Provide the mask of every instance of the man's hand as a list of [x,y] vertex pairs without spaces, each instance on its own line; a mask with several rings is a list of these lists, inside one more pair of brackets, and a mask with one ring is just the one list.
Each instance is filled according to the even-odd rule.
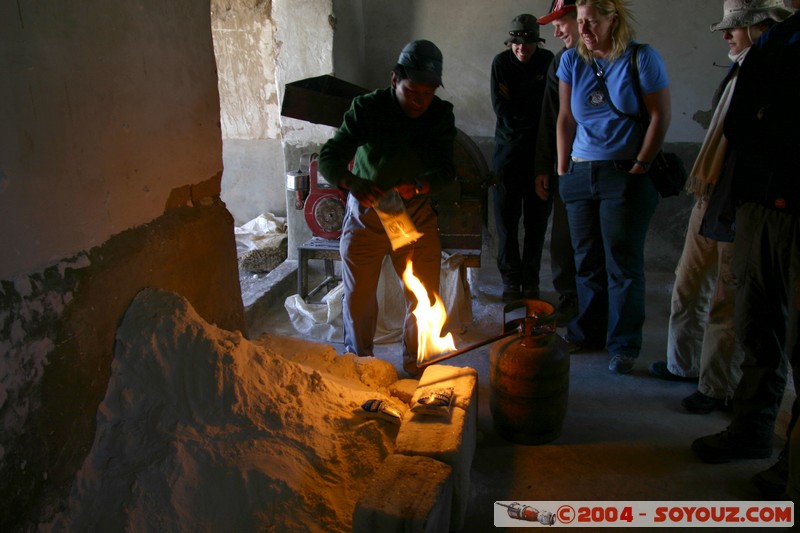
[[536,175],[535,182],[535,191],[537,195],[541,199],[545,201],[548,200],[550,193],[550,180],[551,176],[547,174]]
[[402,198],[407,200],[422,194],[427,194],[430,190],[430,183],[418,181],[415,183],[405,183],[395,186],[394,188]]

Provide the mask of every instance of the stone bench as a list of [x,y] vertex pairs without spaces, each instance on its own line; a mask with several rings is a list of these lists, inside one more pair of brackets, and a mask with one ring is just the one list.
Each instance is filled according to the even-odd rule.
[[[416,413],[409,409],[404,416],[396,440],[395,454],[411,457],[428,458],[451,468],[452,500],[448,527],[440,530],[459,530],[463,528],[469,502],[470,472],[477,445],[478,393],[478,374],[474,369],[440,365],[433,365],[426,368],[419,382],[413,401],[427,387],[454,387],[455,396],[450,415],[441,417],[436,415]],[[395,496],[400,499],[394,507],[391,502],[379,503],[391,493],[371,483],[369,491],[363,495],[354,512],[354,531],[369,531],[355,526],[372,526],[384,520],[391,529],[380,529],[380,531],[428,531],[420,528],[420,524],[435,523],[444,528],[440,514],[446,508],[439,502],[427,497],[428,510],[420,508],[421,502],[408,509],[406,517],[392,515],[385,510],[392,507],[398,508],[405,500],[405,496]],[[413,474],[412,478],[424,494],[443,493],[441,474],[436,474],[442,469],[431,467],[431,476],[420,476]],[[387,472],[376,473],[376,482],[384,482],[385,476],[397,471],[397,459],[392,459],[392,463],[386,467]],[[407,475],[397,472],[396,484],[409,483]],[[409,463],[409,468],[416,468],[418,463]],[[427,514],[427,520],[421,520],[421,514]],[[387,487],[392,486],[392,481],[387,481]]]

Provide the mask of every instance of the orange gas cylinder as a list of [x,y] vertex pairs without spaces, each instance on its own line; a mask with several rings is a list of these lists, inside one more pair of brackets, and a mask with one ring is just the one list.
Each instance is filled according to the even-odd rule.
[[493,344],[490,353],[490,376],[491,390],[490,405],[495,431],[506,440],[521,444],[540,444],[549,442],[559,437],[566,413],[568,400],[570,359],[567,343],[555,330],[554,305],[540,300],[525,300],[508,304],[504,310],[504,323],[506,313],[524,306],[526,313],[525,317],[505,324],[506,331],[523,326],[520,336],[503,339]]

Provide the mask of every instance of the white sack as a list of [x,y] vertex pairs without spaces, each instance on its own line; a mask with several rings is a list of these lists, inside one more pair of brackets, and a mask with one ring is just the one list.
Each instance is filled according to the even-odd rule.
[[285,301],[284,306],[295,329],[300,333],[310,338],[317,340],[332,342],[343,342],[342,306],[344,290],[343,284],[339,283],[322,298],[321,303],[308,303],[297,294],[289,296]]
[[281,217],[277,217],[270,213],[264,213],[246,223],[242,226],[234,228],[235,237],[237,245],[237,254],[256,249],[274,248],[278,247],[283,240],[287,238],[286,230],[285,219]]

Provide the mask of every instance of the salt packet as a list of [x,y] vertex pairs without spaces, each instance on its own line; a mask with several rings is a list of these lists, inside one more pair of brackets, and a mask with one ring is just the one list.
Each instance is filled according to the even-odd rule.
[[453,387],[442,387],[438,388],[430,387],[422,390],[411,408],[412,412],[443,416],[448,416],[451,410],[451,406],[455,395]]
[[361,406],[362,414],[369,417],[374,417],[383,419],[399,425],[401,423],[405,408],[387,400],[375,399],[369,399]]

